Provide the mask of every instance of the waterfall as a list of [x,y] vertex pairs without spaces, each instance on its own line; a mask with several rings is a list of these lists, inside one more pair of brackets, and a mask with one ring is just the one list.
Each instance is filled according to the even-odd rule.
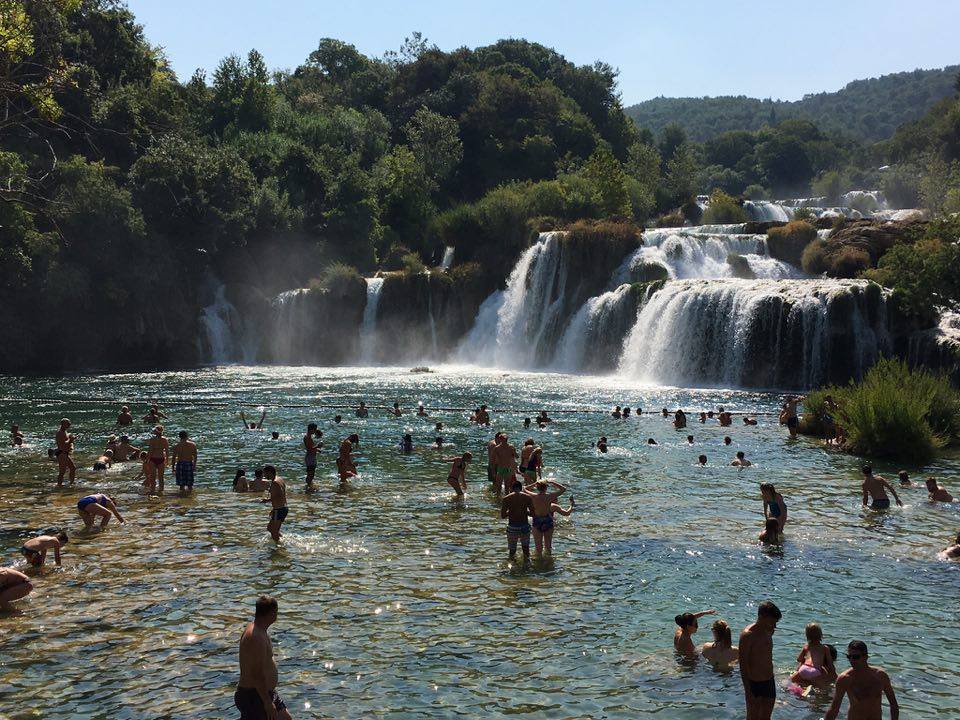
[[619,372],[643,381],[670,385],[772,387],[803,388],[859,376],[881,355],[893,350],[887,327],[885,299],[879,287],[862,281],[820,280],[727,280],[685,280],[670,282],[647,297],[625,342]]
[[366,278],[367,289],[366,300],[360,331],[360,364],[369,366],[375,364],[376,340],[376,328],[377,312],[384,278],[380,277]]
[[240,360],[242,354],[238,349],[240,344],[236,337],[241,334],[242,326],[242,320],[236,309],[225,296],[225,285],[220,284],[216,287],[213,303],[203,308],[201,316],[201,322],[205,330],[207,359],[211,364],[223,364]]
[[436,327],[432,304],[432,293],[428,284],[427,294],[428,316],[431,337],[432,357],[435,358],[439,355],[438,347]]
[[282,292],[271,301],[273,320],[270,330],[270,355],[274,362],[291,363],[310,361],[308,348],[311,334],[310,330],[312,319],[307,300],[310,292],[306,287]]
[[754,201],[746,200],[743,205],[752,220],[759,221],[775,221],[786,222],[791,220],[793,216],[792,210],[786,207],[781,204],[767,201]]
[[452,246],[446,246],[442,260],[440,265],[441,269],[445,271],[449,270],[452,266],[454,257],[455,248]]
[[506,295],[505,291],[495,291],[483,301],[479,309],[470,331],[460,344],[455,354],[456,359],[465,363],[488,366],[493,364],[492,341],[496,336],[500,310],[503,306]]
[[617,366],[622,345],[622,339],[629,330],[636,313],[636,305],[630,285],[624,284],[617,288],[587,300],[571,319],[558,345],[553,364],[557,370],[568,372],[596,371],[609,370]]

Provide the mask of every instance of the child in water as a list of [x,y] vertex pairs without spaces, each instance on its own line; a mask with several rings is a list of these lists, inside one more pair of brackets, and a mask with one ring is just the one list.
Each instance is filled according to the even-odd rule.
[[822,627],[816,623],[811,623],[806,626],[805,632],[807,641],[797,658],[799,666],[790,679],[795,684],[804,688],[810,686],[820,690],[825,690],[837,677],[830,646],[824,645],[822,641]]
[[767,518],[765,525],[765,529],[759,534],[759,541],[764,544],[772,545],[781,544],[780,526],[778,520],[774,518]]

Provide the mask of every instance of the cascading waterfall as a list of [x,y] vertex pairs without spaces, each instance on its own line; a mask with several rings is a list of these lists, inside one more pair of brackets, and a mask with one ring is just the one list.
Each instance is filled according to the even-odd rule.
[[879,287],[862,281],[822,280],[683,280],[669,283],[649,296],[639,310],[635,324],[626,340],[619,371],[641,381],[672,385],[706,385],[801,388],[860,376],[881,354],[890,352],[892,343],[887,330],[885,299]]
[[376,343],[376,328],[377,312],[384,278],[380,277],[366,278],[367,289],[366,298],[366,303],[360,329],[360,364],[365,365],[371,365],[375,363]]
[[553,365],[558,370],[567,372],[608,371],[617,366],[622,346],[622,339],[629,330],[635,315],[636,300],[629,284],[624,284],[613,290],[587,300],[571,319],[558,345]]
[[226,293],[224,284],[219,284],[215,290],[213,303],[203,308],[201,319],[205,331],[207,358],[212,364],[223,364],[240,360],[242,355],[238,338],[242,333],[242,320],[236,309],[226,297]]
[[283,291],[271,301],[273,320],[270,330],[271,335],[270,350],[274,359],[279,359],[285,362],[295,362],[309,359],[307,355],[308,335],[312,317],[307,301],[309,290],[305,288]]
[[454,257],[455,249],[453,246],[445,246],[445,249],[440,268],[445,271],[450,269],[452,266]]
[[768,222],[772,221],[789,222],[793,217],[792,209],[788,208],[781,204],[767,201],[756,201],[746,200],[743,205],[744,209],[750,216],[751,220]]

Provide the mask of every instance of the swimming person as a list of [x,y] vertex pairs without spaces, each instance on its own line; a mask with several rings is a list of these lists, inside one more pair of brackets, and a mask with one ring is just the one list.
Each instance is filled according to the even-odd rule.
[[697,652],[691,636],[698,630],[698,619],[706,615],[712,615],[716,613],[713,609],[694,613],[683,613],[675,616],[675,622],[678,627],[675,631],[674,640],[674,645],[675,651],[688,659],[696,657]]
[[890,501],[886,493],[888,489],[894,497],[898,506],[902,506],[903,504],[891,484],[882,477],[873,474],[872,467],[868,465],[864,465],[861,470],[864,477],[862,485],[862,503],[863,507],[867,506],[868,500],[872,500],[871,508],[874,510],[884,510],[890,508]]
[[510,487],[511,492],[502,498],[501,505],[501,518],[508,521],[507,534],[509,558],[514,561],[518,542],[521,546],[525,562],[529,560],[530,554],[530,541],[531,527],[527,517],[533,512],[532,496],[524,491],[522,482],[515,480]]
[[647,446],[654,446],[658,445],[657,441],[656,440],[652,438],[648,438],[646,442]]
[[601,436],[596,444],[598,451],[604,454],[608,452],[608,442],[606,436]]
[[693,445],[694,443],[694,436],[692,435],[688,435],[686,439],[688,445]]
[[312,489],[317,463],[317,455],[323,443],[315,442],[315,438],[322,437],[322,432],[318,430],[316,423],[309,423],[303,441],[305,452],[306,484],[306,489]]
[[196,444],[190,440],[187,431],[180,431],[178,435],[180,441],[172,448],[172,463],[174,467],[176,483],[178,487],[180,496],[188,496],[192,493],[198,454]]
[[280,528],[288,514],[288,510],[286,494],[286,485],[282,478],[278,477],[274,465],[264,465],[264,475],[269,484],[270,497],[262,499],[261,503],[270,503],[272,507],[269,517],[268,531],[275,542],[279,542],[281,535]]
[[272,644],[267,630],[276,621],[278,613],[278,602],[272,597],[264,595],[256,601],[254,621],[247,624],[239,642],[239,654],[240,676],[234,697],[236,707],[241,713],[240,720],[292,720],[285,704],[276,691],[278,680],[278,671],[273,655]]
[[745,415],[742,419],[744,425],[751,426],[756,426],[758,423],[756,419],[752,419]]
[[944,559],[960,559],[960,532],[958,532],[954,543],[946,548],[940,553],[940,557]]
[[92,466],[93,471],[104,471],[111,467],[113,463],[114,451],[110,449],[106,449],[97,459]]
[[698,464],[701,466],[706,466],[707,464],[707,456],[703,454],[702,454],[698,456]]
[[737,451],[735,460],[731,462],[731,466],[742,467],[748,467],[752,465],[751,461],[747,460],[743,451]]
[[[533,508],[532,516],[533,534],[537,553],[540,557],[544,552],[548,555],[552,554],[552,542],[554,523],[552,506],[560,496],[566,491],[566,487],[555,481],[542,479],[524,488],[530,494]],[[556,488],[555,492],[546,492],[549,486]],[[530,492],[535,489],[535,493]]]
[[718,420],[721,427],[728,427],[732,425],[732,417],[731,413],[727,412],[724,407],[718,407]]
[[727,446],[731,445],[732,441],[733,440],[729,437],[731,436],[725,436],[723,439],[723,443],[726,447]]
[[801,687],[812,686],[821,690],[826,689],[836,679],[837,675],[829,648],[822,643],[823,636],[821,626],[816,623],[809,623],[805,629],[806,643],[797,658],[798,667],[789,680]]
[[392,409],[388,409],[386,412],[393,417],[398,418],[402,416],[402,411],[400,407],[399,402],[394,402]]
[[782,532],[787,519],[787,508],[781,494],[777,492],[774,485],[770,483],[762,483],[760,487],[763,503],[764,515],[765,519],[772,518],[778,520],[780,532]]
[[707,415],[706,412],[701,412],[700,411],[699,418],[700,423],[705,424],[707,419]]
[[146,416],[141,421],[147,424],[159,425],[162,419],[167,419],[167,417],[159,408],[157,404],[152,404]]
[[257,423],[248,422],[243,410],[240,411],[240,416],[245,430],[253,430],[257,431],[262,430],[263,423],[265,419],[266,409],[264,409]]
[[66,431],[71,427],[71,423],[69,419],[65,418],[60,421],[60,427],[56,434],[55,439],[56,445],[55,456],[58,462],[58,468],[57,487],[62,486],[65,474],[69,473],[69,481],[71,485],[75,482],[76,472],[76,467],[71,457],[74,447],[74,436]]
[[451,462],[452,464],[447,480],[458,496],[463,496],[467,486],[465,478],[466,465],[472,461],[472,454],[469,452],[464,452],[461,456],[449,458],[443,458],[443,462]]
[[83,520],[86,530],[90,530],[98,516],[101,518],[100,529],[105,529],[112,515],[123,525],[124,521],[115,504],[115,499],[104,494],[96,494],[83,497],[77,502],[78,513]]
[[429,417],[427,412],[422,401],[418,402],[417,414],[418,417]]
[[939,502],[952,503],[954,499],[952,495],[942,486],[938,484],[936,479],[932,477],[928,477],[926,480],[926,487],[928,490],[930,502]]
[[880,668],[871,667],[868,663],[868,647],[863,641],[855,640],[849,643],[846,656],[850,662],[851,668],[845,671],[838,677],[833,700],[823,720],[836,720],[845,696],[849,696],[850,706],[847,717],[852,720],[879,720],[882,716],[882,696],[885,695],[889,704],[891,720],[899,720],[899,706],[888,674]]
[[914,485],[911,481],[907,472],[903,470],[898,472],[898,477],[901,488],[911,487]]
[[539,425],[545,425],[554,421],[548,417],[546,410],[541,410],[539,416],[537,416],[536,421]]
[[148,449],[147,449],[149,460],[152,465],[151,471],[153,475],[151,476],[158,482],[158,493],[162,495],[164,488],[164,474],[167,457],[169,450],[169,442],[163,435],[164,429],[162,425],[158,425],[154,428],[153,435],[148,441]]
[[124,405],[121,408],[116,421],[116,425],[121,426],[125,426],[133,424],[134,420],[128,406]]
[[618,420],[622,418],[621,406],[616,405],[611,413],[611,417]]
[[68,535],[62,531],[56,535],[42,535],[26,540],[21,548],[21,552],[30,566],[38,568],[44,564],[48,550],[53,550],[56,565],[61,567],[61,559],[60,550],[68,541]]
[[758,538],[761,543],[771,545],[780,544],[782,540],[780,532],[780,526],[779,519],[771,517],[766,519],[764,529],[760,534]]
[[536,445],[532,438],[528,438],[524,443],[520,457],[519,470],[521,474],[528,483],[536,481],[542,474],[542,448]]
[[412,435],[408,433],[403,435],[400,444],[400,448],[401,452],[406,453],[412,453],[414,449],[414,445]]
[[0,610],[8,610],[12,602],[24,598],[33,590],[33,586],[29,576],[13,568],[0,568]]
[[745,695],[747,720],[770,720],[776,699],[776,684],[773,665],[773,635],[782,614],[775,604],[769,601],[759,603],[756,622],[748,626],[742,631],[739,641],[739,665]]
[[712,625],[711,629],[714,640],[703,644],[700,651],[704,658],[719,668],[728,667],[738,661],[738,647],[733,645],[730,627],[724,620],[718,619]]

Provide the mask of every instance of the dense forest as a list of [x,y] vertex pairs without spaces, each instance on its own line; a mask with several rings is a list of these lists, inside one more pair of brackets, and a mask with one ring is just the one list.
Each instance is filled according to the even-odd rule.
[[862,142],[874,142],[888,139],[901,124],[918,119],[935,103],[953,94],[955,81],[960,65],[940,69],[911,71],[851,82],[837,92],[809,94],[794,102],[736,96],[693,98],[655,98],[626,108],[626,113],[640,125],[657,134],[672,123],[680,124],[693,140],[703,142],[725,132],[740,130],[754,131],[785,119],[803,119],[813,122],[825,132],[845,135]]
[[[836,194],[851,187],[880,184],[906,205],[922,197],[944,210],[956,202],[957,101],[948,99],[884,144],[868,147],[825,131],[809,120],[786,119],[754,129],[736,129],[697,144],[676,124],[655,134],[634,124],[621,107],[615,70],[602,62],[577,67],[552,49],[518,39],[443,52],[416,33],[383,58],[366,57],[347,42],[324,37],[297,68],[275,72],[256,50],[225,58],[212,73],[177,79],[160,49],[149,45],[130,10],[115,0],[8,0],[0,17],[0,73],[5,109],[0,125],[0,299],[6,310],[0,323],[0,370],[159,366],[196,362],[200,309],[210,303],[218,281],[264,299],[293,287],[341,288],[376,270],[418,271],[439,261],[444,245],[456,246],[458,281],[472,284],[481,295],[499,285],[535,230],[611,218],[621,222],[674,224],[701,219],[696,194],[714,192],[711,222],[744,219],[737,195]],[[877,167],[890,160],[899,165],[881,174]]]

